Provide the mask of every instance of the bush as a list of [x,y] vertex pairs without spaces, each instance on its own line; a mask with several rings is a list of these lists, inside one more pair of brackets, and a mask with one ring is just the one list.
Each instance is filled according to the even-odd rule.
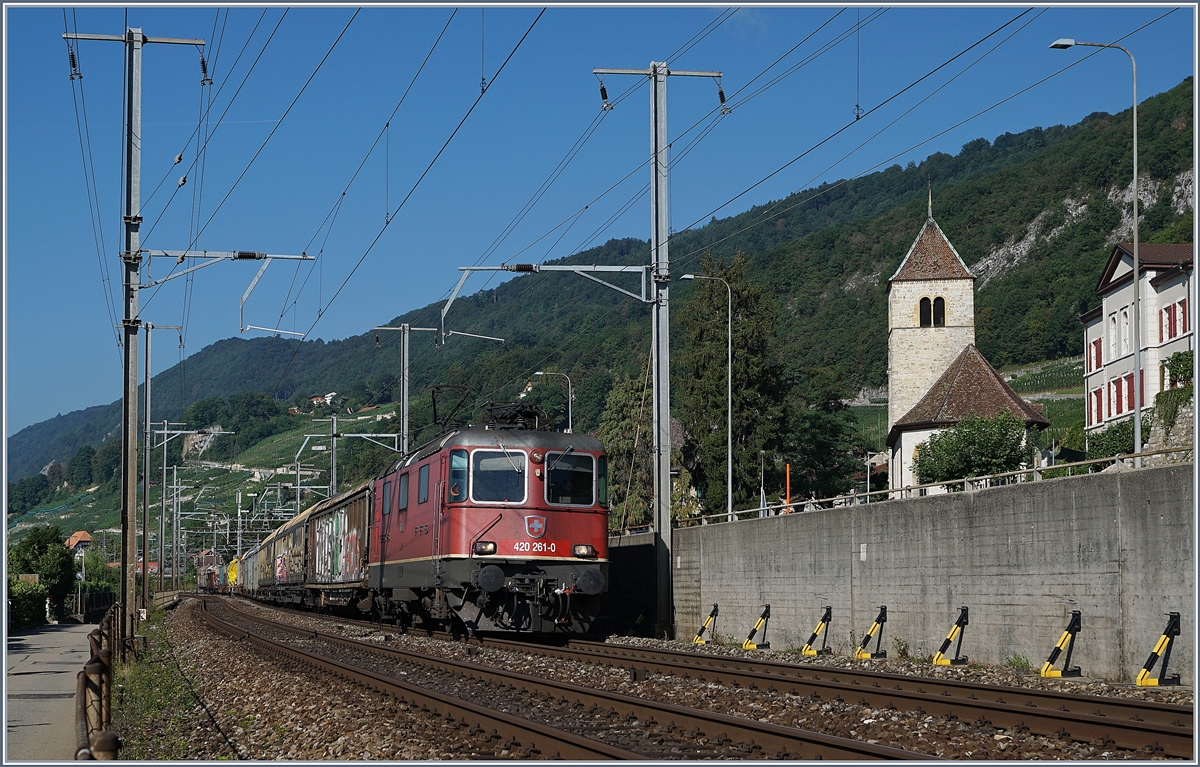
[[8,584],[11,628],[21,628],[45,623],[45,606],[48,593],[45,587],[40,584],[31,583],[10,578]]
[[1193,393],[1193,387],[1190,381],[1186,385],[1178,388],[1171,388],[1159,393],[1155,398],[1155,417],[1165,432],[1169,432],[1175,425],[1179,410],[1182,406],[1192,401]]
[[1193,376],[1194,354],[1192,350],[1174,353],[1166,361],[1171,387],[1192,383]]
[[993,417],[967,416],[954,427],[932,435],[929,441],[920,445],[913,468],[920,483],[925,484],[1012,471],[1019,469],[1027,457],[1024,445],[1025,423],[1006,411]]
[[[1087,453],[1088,459],[1093,459],[1132,454],[1134,450],[1133,419],[1129,418],[1113,424],[1103,430],[1088,437]],[[1148,442],[1151,430],[1151,419],[1147,416],[1143,416],[1142,423],[1142,442]]]

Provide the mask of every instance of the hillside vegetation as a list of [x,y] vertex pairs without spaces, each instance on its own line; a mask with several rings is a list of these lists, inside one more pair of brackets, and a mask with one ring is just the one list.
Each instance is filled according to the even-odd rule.
[[[704,251],[729,260],[739,251],[749,257],[747,279],[762,286],[778,309],[776,353],[782,377],[791,386],[818,367],[836,372],[846,389],[887,384],[886,283],[909,248],[925,217],[927,180],[932,182],[934,217],[979,278],[976,285],[977,345],[996,367],[1080,355],[1079,314],[1098,302],[1094,289],[1113,242],[1128,237],[1128,206],[1122,195],[1131,167],[1130,112],[1115,115],[1093,114],[1075,126],[1042,128],[969,142],[957,155],[934,154],[922,162],[818,187],[672,237],[673,273],[697,269]],[[465,385],[472,391],[471,405],[514,398],[540,369],[569,373],[575,385],[574,419],[578,431],[595,431],[614,380],[639,377],[651,340],[646,307],[586,280],[564,274],[534,274],[458,299],[448,319],[452,328],[506,338],[504,345],[456,337],[438,349],[426,333],[413,338],[413,402],[427,402],[421,393],[439,382]],[[392,401],[400,362],[397,338],[366,333],[336,342],[226,338],[155,377],[155,417],[179,418],[188,405],[208,397],[258,390],[284,402],[299,402],[314,394],[336,391],[362,405]],[[1143,241],[1190,241],[1193,213],[1176,198],[1177,181],[1192,168],[1192,78],[1139,106],[1140,165],[1154,197],[1144,211]],[[9,439],[9,479],[30,476],[53,460],[68,461],[82,445],[96,446],[119,435],[119,402],[61,416],[26,428]],[[648,260],[648,243],[628,238],[614,240],[565,260],[574,263],[645,264]],[[440,305],[430,304],[391,321],[436,326]],[[697,287],[679,282],[671,299],[686,301]],[[550,382],[535,386],[546,399],[561,396]],[[679,331],[671,341],[680,348],[688,334]]]

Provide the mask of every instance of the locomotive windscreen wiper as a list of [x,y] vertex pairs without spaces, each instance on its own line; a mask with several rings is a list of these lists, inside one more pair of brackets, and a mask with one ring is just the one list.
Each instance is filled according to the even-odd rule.
[[511,455],[501,443],[497,439],[497,445],[512,465],[515,472],[519,474],[522,470],[513,459]]
[[568,447],[555,459],[554,463],[549,466],[547,470],[547,474],[552,471],[563,458],[574,450],[573,445],[568,445]]

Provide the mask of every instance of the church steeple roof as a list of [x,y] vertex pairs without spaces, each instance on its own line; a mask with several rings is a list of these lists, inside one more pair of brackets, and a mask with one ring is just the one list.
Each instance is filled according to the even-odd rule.
[[889,284],[897,280],[904,281],[961,279],[975,279],[973,275],[932,216],[932,199],[930,194],[927,220],[895,273],[889,280]]

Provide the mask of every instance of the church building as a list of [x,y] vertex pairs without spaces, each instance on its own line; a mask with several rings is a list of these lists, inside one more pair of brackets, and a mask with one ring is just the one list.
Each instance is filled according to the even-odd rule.
[[1049,425],[1039,409],[1019,397],[975,347],[973,287],[975,278],[933,217],[931,198],[927,220],[888,285],[888,443],[890,488],[896,489],[918,484],[912,469],[917,447],[938,431],[951,426],[967,415],[993,416],[1005,410],[1025,421],[1027,428],[1044,429]]

